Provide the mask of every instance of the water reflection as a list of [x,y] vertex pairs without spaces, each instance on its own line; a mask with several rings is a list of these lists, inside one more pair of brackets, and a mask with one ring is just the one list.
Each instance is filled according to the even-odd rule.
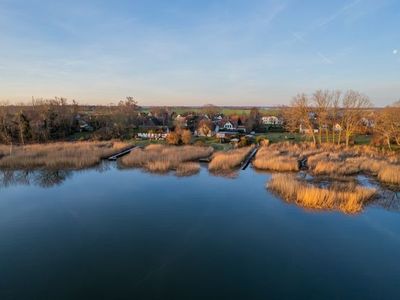
[[49,188],[53,186],[60,185],[67,179],[72,176],[72,171],[64,170],[49,170],[44,169],[40,170],[0,170],[0,187],[9,187],[15,185],[36,185],[45,188]]

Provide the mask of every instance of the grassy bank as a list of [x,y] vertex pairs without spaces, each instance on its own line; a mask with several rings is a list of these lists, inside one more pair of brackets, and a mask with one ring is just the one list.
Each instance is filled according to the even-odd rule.
[[258,169],[266,170],[279,171],[298,171],[299,169],[298,162],[298,158],[288,155],[281,155],[281,151],[270,150],[270,147],[260,147],[262,148],[258,151],[254,161],[253,162],[253,166]]
[[198,161],[201,158],[209,157],[213,153],[213,149],[210,147],[182,146],[170,146],[154,144],[146,147],[144,149],[140,148],[136,148],[129,154],[120,160],[120,165],[123,167],[134,167],[143,168],[148,171],[159,173],[165,173],[171,170],[176,170],[178,176],[189,175],[199,172],[200,168]]
[[229,171],[234,169],[241,165],[241,164],[249,153],[254,149],[254,145],[224,152],[219,152],[215,153],[209,165],[209,170],[215,172],[220,172]]
[[263,146],[259,151],[253,163],[254,167],[265,170],[280,171],[299,171],[299,160],[306,159],[309,172],[316,176],[332,176],[330,177],[357,175],[362,173],[375,176],[381,182],[394,185],[400,185],[400,157],[398,153],[392,152],[382,152],[373,147],[363,146],[354,146],[350,148],[334,145],[324,145],[316,147],[308,143],[297,144],[293,143],[278,143],[268,146]]
[[15,146],[11,148],[10,146],[0,146],[0,168],[5,169],[35,169],[39,168],[56,169],[80,169],[90,167],[99,163],[102,158],[109,156],[129,145],[121,142],[57,142],[59,143],[39,144],[35,144],[23,146]]

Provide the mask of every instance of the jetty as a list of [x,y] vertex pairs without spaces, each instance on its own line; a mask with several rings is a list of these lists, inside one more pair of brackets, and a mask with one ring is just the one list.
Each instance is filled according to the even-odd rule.
[[305,158],[303,158],[299,160],[298,159],[298,164],[299,170],[307,170],[308,168],[307,162],[308,160],[306,156]]
[[118,159],[118,158],[123,156],[131,152],[135,147],[136,146],[131,146],[129,147],[124,149],[118,152],[107,158],[110,161],[114,161]]
[[241,170],[245,170],[248,166],[253,158],[256,154],[258,150],[258,147],[255,147],[252,151],[243,162]]

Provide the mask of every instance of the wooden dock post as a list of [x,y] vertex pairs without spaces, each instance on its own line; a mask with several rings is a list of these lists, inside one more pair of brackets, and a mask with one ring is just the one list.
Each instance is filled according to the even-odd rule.
[[106,159],[109,159],[107,160],[114,161],[118,159],[118,158],[123,156],[131,152],[135,147],[136,146],[130,146],[132,147],[123,150],[119,152],[114,154]]
[[241,170],[245,170],[248,166],[253,158],[257,152],[258,151],[258,147],[254,147],[256,148],[254,149],[253,150],[244,162],[242,167]]

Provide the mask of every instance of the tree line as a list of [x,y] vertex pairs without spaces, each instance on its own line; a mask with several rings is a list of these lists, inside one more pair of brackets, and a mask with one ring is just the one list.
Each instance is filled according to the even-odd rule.
[[376,142],[386,144],[390,150],[393,142],[400,146],[400,101],[393,104],[382,109],[373,109],[370,99],[365,95],[359,92],[352,90],[344,92],[336,90],[317,90],[311,96],[303,93],[296,95],[293,99],[290,106],[283,108],[283,114],[286,129],[292,132],[301,130],[303,133],[307,134],[315,145],[324,143],[339,144],[344,143],[348,147],[356,133],[374,133]]

